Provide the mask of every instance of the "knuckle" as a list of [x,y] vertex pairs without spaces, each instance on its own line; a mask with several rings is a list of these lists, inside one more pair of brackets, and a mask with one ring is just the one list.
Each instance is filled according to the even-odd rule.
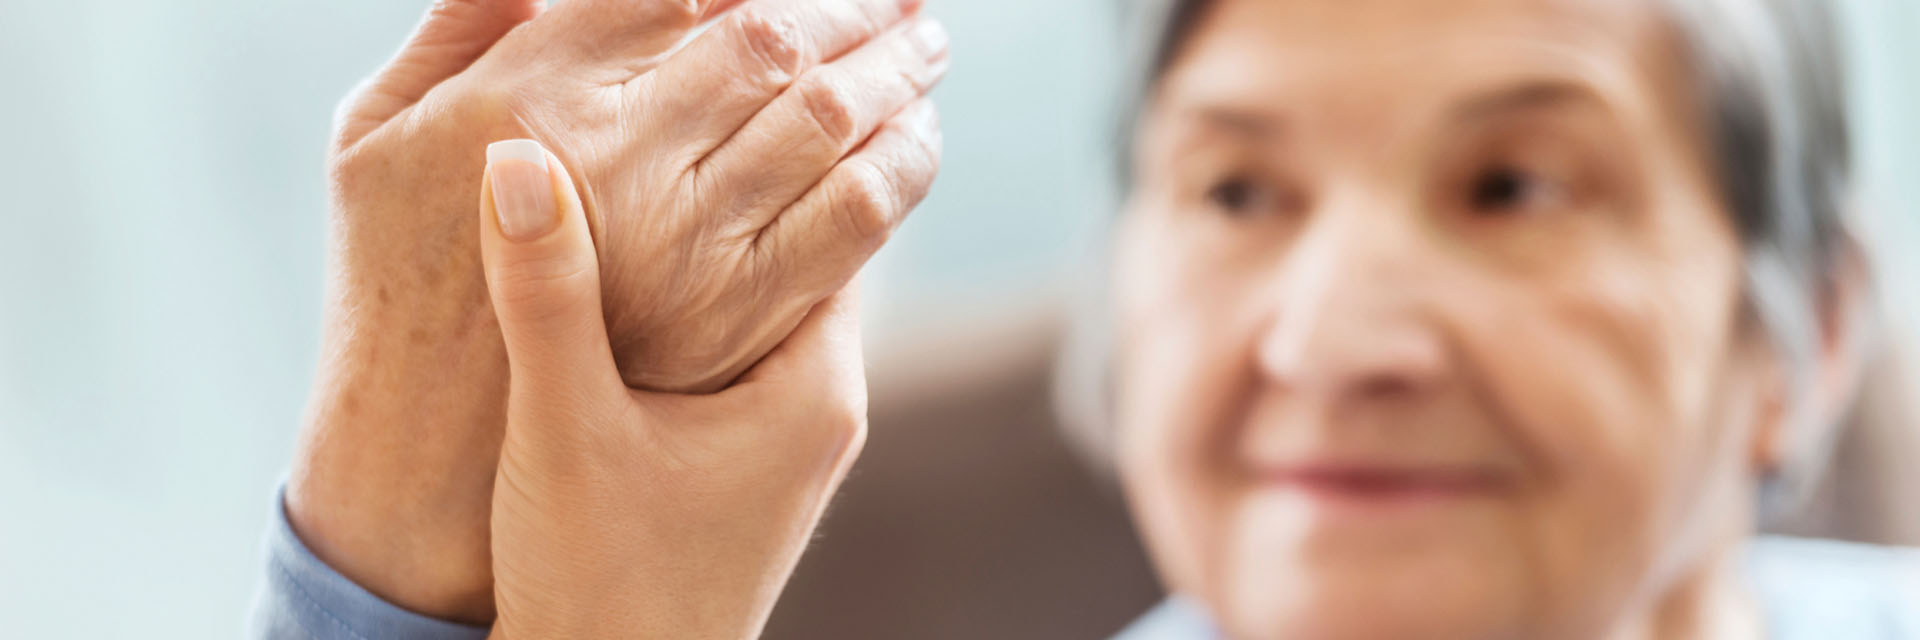
[[878,166],[868,162],[855,162],[843,165],[849,172],[835,204],[841,220],[849,234],[855,237],[884,240],[892,231],[896,201],[896,190],[894,176]]
[[779,83],[783,84],[799,74],[805,60],[804,45],[797,28],[791,18],[772,14],[768,12],[746,8],[736,12],[733,25],[742,43],[775,79]]
[[536,320],[570,313],[585,306],[592,305],[598,293],[596,267],[586,261],[565,257],[541,257],[518,260],[494,270],[494,304],[503,311],[523,320]]
[[705,6],[709,0],[658,0],[653,3],[651,16],[660,20],[665,24],[676,28],[692,26],[699,22],[706,10]]
[[827,79],[824,74],[812,74],[802,81],[798,88],[798,95],[806,115],[824,138],[837,144],[843,143],[853,135],[856,127],[856,117],[852,99],[840,84]]

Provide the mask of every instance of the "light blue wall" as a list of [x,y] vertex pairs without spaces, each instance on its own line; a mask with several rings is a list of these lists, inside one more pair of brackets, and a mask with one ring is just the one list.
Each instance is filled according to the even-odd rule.
[[1852,42],[1854,83],[1852,87],[1858,132],[1856,136],[1864,183],[1862,198],[1867,239],[1884,267],[1883,292],[1892,312],[1908,326],[1920,327],[1920,288],[1912,285],[1914,274],[1920,274],[1920,252],[1913,248],[1920,240],[1920,3],[1913,0],[1857,0],[1847,3],[1850,30],[1857,36]]
[[[333,101],[398,43],[424,2],[404,0],[227,0],[4,2],[0,8],[0,222],[0,626],[7,637],[226,637],[235,634],[254,578],[256,537],[269,507],[268,490],[287,461],[316,352],[324,203],[321,156]],[[1105,141],[1111,114],[1104,90],[1112,64],[1108,0],[934,0],[955,35],[956,68],[940,95],[948,132],[947,168],[932,197],[883,256],[883,321],[938,295],[984,296],[1052,279],[1075,258],[1107,206]],[[1920,203],[1920,77],[1913,69],[1920,18],[1909,0],[1862,0],[1860,49],[1874,54],[1864,65],[1864,151],[1885,203]],[[1920,235],[1912,210],[1886,209],[1883,242],[1897,248]]]

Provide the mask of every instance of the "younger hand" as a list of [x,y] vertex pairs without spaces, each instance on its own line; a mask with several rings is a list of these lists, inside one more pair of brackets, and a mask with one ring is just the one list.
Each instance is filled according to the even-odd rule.
[[532,140],[514,140],[492,144],[482,200],[481,247],[487,281],[508,354],[510,374],[507,424],[492,507],[492,550],[498,618],[496,637],[756,638],[828,501],[865,440],[865,392],[856,311],[844,290],[813,308],[793,334],[735,384],[715,395],[688,396],[631,390],[624,384],[611,349],[602,309],[599,264],[581,202],[565,167]]

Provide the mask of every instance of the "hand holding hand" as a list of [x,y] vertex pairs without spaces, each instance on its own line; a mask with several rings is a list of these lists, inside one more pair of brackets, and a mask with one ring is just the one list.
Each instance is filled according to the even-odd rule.
[[[624,382],[657,391],[714,391],[771,351],[818,303],[842,287],[900,219],[924,196],[937,169],[940,141],[932,108],[922,97],[946,68],[945,39],[937,27],[916,17],[919,0],[573,0],[545,11],[540,0],[437,0],[407,46],[343,105],[330,162],[334,200],[328,302],[319,375],[308,421],[287,487],[287,513],[297,532],[322,559],[354,581],[403,607],[438,617],[480,622],[493,619],[488,526],[505,409],[506,357],[478,262],[475,199],[483,167],[478,150],[491,140],[532,137],[562,151],[596,242],[608,335]],[[697,24],[722,14],[724,21],[675,50]]]
[[812,309],[798,329],[736,384],[716,395],[688,396],[631,390],[619,377],[601,308],[599,268],[582,205],[561,162],[527,139],[490,146],[481,235],[487,278],[511,363],[507,427],[491,514],[498,637],[565,637],[756,638],[822,511],[865,439],[865,393],[856,312],[844,291]]

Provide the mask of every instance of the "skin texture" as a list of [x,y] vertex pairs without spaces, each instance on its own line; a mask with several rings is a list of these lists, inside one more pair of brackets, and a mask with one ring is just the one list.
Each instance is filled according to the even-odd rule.
[[1135,184],[1117,249],[1119,463],[1132,507],[1167,585],[1199,603],[1236,638],[1646,638],[1757,637],[1757,619],[1727,571],[1748,531],[1755,483],[1771,467],[1786,398],[1780,367],[1742,306],[1740,245],[1708,172],[1673,39],[1656,10],[1642,3],[1509,0],[1413,3],[1366,0],[1216,0],[1172,63],[1141,123]]
[[[714,395],[667,394],[629,389],[620,377],[602,309],[598,262],[581,203],[557,157],[545,157],[545,174],[530,180],[506,179],[544,171],[523,160],[500,160],[490,166],[482,203],[482,247],[490,289],[511,363],[507,427],[491,518],[497,620],[494,637],[632,638],[756,638],[834,490],[860,450],[866,434],[864,378],[857,313],[850,293],[837,294],[815,307],[795,332],[737,383]],[[515,184],[559,204],[541,213],[538,228],[495,222],[529,210],[525,199],[501,189]]]
[[[379,596],[420,613],[474,623],[493,618],[488,530],[508,382],[507,359],[479,264],[475,204],[487,142],[509,138],[537,138],[569,166],[597,247],[608,332],[622,379],[632,387],[671,392],[711,392],[725,387],[781,342],[817,304],[843,287],[929,187],[938,166],[937,116],[922,96],[947,68],[944,34],[917,19],[918,0],[572,0],[550,10],[528,0],[444,0],[435,3],[402,51],[343,104],[329,166],[333,190],[329,295],[320,370],[287,490],[286,509],[295,529],[320,558]],[[719,23],[676,50],[693,26],[716,16]]]

